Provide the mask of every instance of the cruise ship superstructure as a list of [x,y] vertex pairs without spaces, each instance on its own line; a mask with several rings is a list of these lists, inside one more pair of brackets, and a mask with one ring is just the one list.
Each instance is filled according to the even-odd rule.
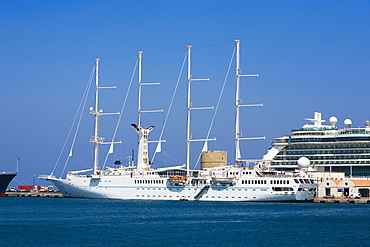
[[293,129],[289,135],[274,139],[272,143],[272,147],[264,157],[265,162],[273,169],[283,171],[292,171],[298,167],[297,160],[302,156],[307,157],[310,161],[314,171],[333,172],[344,172],[346,177],[370,178],[370,122],[366,121],[364,127],[352,127],[352,121],[349,119],[345,119],[343,128],[337,127],[337,118],[333,116],[329,120],[329,124],[322,124],[326,121],[322,119],[321,113],[315,111],[313,119],[306,118],[313,124],[306,124],[298,129]]
[[[191,170],[189,163],[189,147],[187,153],[187,164],[183,166],[156,168],[151,167],[148,157],[148,136],[153,127],[140,127],[140,116],[138,124],[131,124],[138,135],[138,157],[135,166],[123,166],[119,164],[115,167],[99,170],[99,162],[98,157],[99,145],[103,143],[103,138],[98,136],[98,118],[104,114],[98,107],[98,79],[96,79],[96,103],[94,108],[90,109],[91,114],[95,117],[95,135],[92,141],[94,145],[94,164],[91,174],[86,175],[81,171],[69,172],[65,179],[49,175],[40,177],[54,183],[65,197],[102,198],[158,200],[181,200],[190,201],[194,200],[209,201],[312,201],[317,186],[314,180],[305,172],[309,164],[301,162],[299,171],[290,174],[286,173],[279,173],[263,166],[259,163],[253,168],[239,165],[243,162],[240,156],[239,143],[242,139],[239,133],[239,108],[243,106],[239,97],[239,81],[242,76],[239,67],[239,40],[236,40],[236,108],[235,165],[223,165],[205,168],[198,170]],[[194,80],[190,73],[190,54],[191,46],[188,46],[188,130],[187,138],[188,148],[192,140],[190,134],[190,82]],[[96,59],[96,71],[100,60]]]

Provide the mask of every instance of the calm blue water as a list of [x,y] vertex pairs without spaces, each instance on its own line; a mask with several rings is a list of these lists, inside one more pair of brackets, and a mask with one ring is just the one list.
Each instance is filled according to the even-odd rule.
[[370,246],[370,205],[364,204],[321,204],[255,203],[195,202],[169,201],[132,201],[53,198],[1,197],[0,202],[0,240],[1,246],[337,246]]

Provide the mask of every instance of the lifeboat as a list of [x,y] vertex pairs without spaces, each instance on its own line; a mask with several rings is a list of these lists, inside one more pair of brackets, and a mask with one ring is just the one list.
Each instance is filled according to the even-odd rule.
[[170,185],[179,186],[185,186],[186,182],[187,181],[186,176],[176,175],[172,175],[174,176],[170,176],[168,180],[170,184]]

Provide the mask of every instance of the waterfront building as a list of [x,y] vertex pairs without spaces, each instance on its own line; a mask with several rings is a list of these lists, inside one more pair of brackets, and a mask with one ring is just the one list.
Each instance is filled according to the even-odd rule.
[[357,180],[345,179],[343,180],[325,180],[319,185],[318,192],[319,197],[345,198],[348,197],[369,197],[370,195],[369,190],[370,192],[370,180]]

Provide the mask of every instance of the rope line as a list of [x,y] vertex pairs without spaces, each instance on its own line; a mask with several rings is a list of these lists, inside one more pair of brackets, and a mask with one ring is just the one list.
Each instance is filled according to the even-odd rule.
[[[124,101],[121,108],[120,115],[118,119],[116,127],[113,135],[112,140],[110,145],[114,145],[114,140],[116,137],[119,126],[122,118],[123,112],[125,108],[130,90],[131,90],[132,83],[134,78],[138,63],[138,60],[136,60],[136,61],[133,72],[132,73],[130,82],[126,93]],[[106,156],[105,160],[103,164],[103,170],[106,165],[109,155],[109,150]]]
[[[236,49],[234,48],[229,64],[228,69],[226,75],[224,79],[223,85],[218,99],[214,113],[212,118],[208,132],[206,137],[206,141],[205,141],[206,143],[208,138],[209,138],[211,131],[212,130],[216,115],[217,115],[218,109],[221,101],[228,77],[229,77],[229,73],[231,68],[232,62],[234,58],[235,52]],[[195,168],[197,168],[198,167],[201,155],[201,153],[200,153],[197,160]]]
[[[184,57],[184,58],[180,72],[178,76],[177,82],[175,87],[174,92],[171,99],[168,111],[167,112],[163,126],[160,134],[159,141],[157,145],[161,145],[162,135],[163,137],[164,130],[166,126],[169,115],[171,111],[174,100],[178,87],[180,80],[185,64],[187,56],[187,52]],[[154,152],[152,159],[153,163],[156,155],[156,152]]]
[[[76,137],[78,130],[78,128],[80,125],[82,115],[84,106],[85,106],[88,94],[88,92],[90,89],[91,84],[94,73],[95,65],[94,65],[91,72],[89,79],[82,97],[78,108],[75,116],[68,134],[63,145],[62,149],[54,166],[52,170],[51,175],[53,175],[58,164],[60,160],[70,136],[74,125],[76,121],[79,114],[80,112],[80,116],[78,126],[75,133],[71,150],[72,151],[74,143],[75,143]],[[62,170],[61,177],[64,172],[70,156],[69,155]]]

